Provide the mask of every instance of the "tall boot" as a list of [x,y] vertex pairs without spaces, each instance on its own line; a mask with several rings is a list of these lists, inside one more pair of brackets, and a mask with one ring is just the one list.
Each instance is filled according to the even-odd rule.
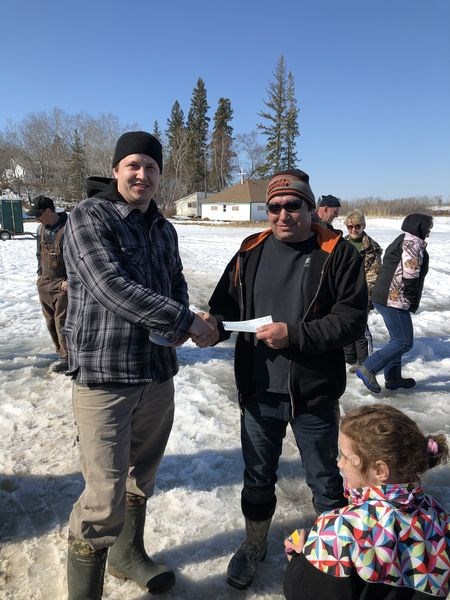
[[75,539],[72,535],[69,535],[68,546],[67,574],[68,590],[68,600],[100,600],[102,596],[107,548],[95,550],[87,543],[83,541]]
[[267,550],[267,536],[271,522],[271,518],[264,521],[252,521],[247,518],[245,520],[246,538],[240,545],[230,562],[227,571],[227,583],[236,589],[243,590],[250,586],[255,575],[260,561],[264,560]]
[[127,493],[127,500],[125,520],[122,531],[110,549],[108,559],[108,572],[112,575],[121,579],[130,579],[151,593],[156,594],[165,592],[175,584],[175,576],[172,570],[165,566],[153,562],[147,554],[144,547],[143,537],[146,515],[147,498]]
[[395,390],[401,388],[406,388],[408,389],[414,387],[416,383],[415,379],[411,378],[403,378],[401,374],[401,363],[395,363],[388,368],[385,372],[385,388],[391,390]]

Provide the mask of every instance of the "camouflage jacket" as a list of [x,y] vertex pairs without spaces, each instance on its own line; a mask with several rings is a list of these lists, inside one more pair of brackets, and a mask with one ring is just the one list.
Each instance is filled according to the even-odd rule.
[[[371,292],[381,268],[382,264],[381,258],[382,250],[379,244],[364,232],[363,233],[362,246],[360,253],[363,259],[365,274],[369,296],[369,308],[371,305]],[[349,240],[348,234],[344,239]]]

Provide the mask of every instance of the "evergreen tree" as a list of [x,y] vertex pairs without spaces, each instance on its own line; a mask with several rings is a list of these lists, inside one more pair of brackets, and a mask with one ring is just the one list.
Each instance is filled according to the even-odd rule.
[[218,191],[228,186],[231,180],[232,166],[232,162],[235,155],[233,151],[233,139],[232,137],[233,129],[230,124],[233,112],[229,98],[219,98],[218,105],[214,118],[214,126],[210,148],[211,164],[209,176],[210,186],[210,191]]
[[267,123],[259,123],[258,127],[266,138],[266,162],[260,170],[261,175],[268,175],[275,171],[294,167],[296,158],[295,147],[295,141],[299,134],[297,121],[298,113],[295,96],[294,78],[291,73],[287,74],[284,56],[281,56],[274,72],[274,81],[269,83],[267,98],[264,103],[269,110],[258,113]]
[[[158,187],[155,192],[153,198],[157,205],[165,211],[165,184],[164,180],[165,176],[165,169],[164,167],[160,178],[160,182]],[[152,134],[160,141],[163,147],[163,159],[164,157],[164,153],[163,136],[162,132],[159,127],[158,121],[155,119],[153,126]]]
[[165,158],[164,175],[161,185],[161,189],[165,202],[166,206],[172,207],[174,201],[182,197],[186,194],[187,186],[186,159],[188,152],[188,135],[184,120],[184,114],[178,101],[175,101],[172,107],[170,117],[167,121],[167,127],[166,131],[167,145],[165,149]]
[[295,86],[294,77],[290,71],[288,74],[287,101],[287,106],[285,122],[285,138],[286,150],[285,154],[286,162],[286,169],[295,168],[297,163],[297,156],[296,141],[300,134],[298,123],[298,113],[297,102],[295,94]]
[[188,184],[188,193],[191,193],[202,190],[207,191],[207,146],[208,126],[210,119],[207,115],[208,108],[206,88],[203,79],[199,78],[192,94],[191,105],[188,116],[187,125],[189,144],[189,149],[187,165],[188,175],[189,179]]
[[157,120],[155,120],[153,126],[153,128],[152,135],[158,139],[161,143],[162,145],[163,141],[163,138],[162,133],[159,127],[159,124]]
[[70,187],[73,200],[80,200],[85,197],[85,180],[87,176],[87,169],[85,149],[77,130],[75,129],[73,141],[71,145],[70,170]]

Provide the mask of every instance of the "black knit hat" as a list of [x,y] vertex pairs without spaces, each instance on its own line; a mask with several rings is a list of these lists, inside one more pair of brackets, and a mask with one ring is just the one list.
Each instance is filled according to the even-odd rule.
[[161,173],[162,171],[163,160],[162,155],[162,147],[160,142],[155,136],[143,131],[133,131],[131,132],[127,132],[120,136],[116,144],[112,165],[114,168],[117,164],[117,163],[125,157],[131,154],[144,154],[154,159],[158,165]]
[[341,207],[341,204],[340,199],[332,195],[324,195],[319,198],[318,203],[318,207],[330,207],[337,208]]
[[43,195],[39,195],[29,202],[31,206],[30,210],[26,211],[27,216],[34,217],[38,217],[42,214],[45,209],[49,208],[55,210],[54,203],[52,199],[48,197]]

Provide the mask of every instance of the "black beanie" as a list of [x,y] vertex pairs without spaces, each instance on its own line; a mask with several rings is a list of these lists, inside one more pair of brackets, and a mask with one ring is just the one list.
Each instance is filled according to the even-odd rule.
[[113,168],[123,158],[131,154],[144,154],[154,159],[158,165],[161,173],[163,160],[162,155],[162,147],[160,142],[155,136],[143,131],[133,131],[131,132],[127,132],[120,136],[116,144],[112,164]]

